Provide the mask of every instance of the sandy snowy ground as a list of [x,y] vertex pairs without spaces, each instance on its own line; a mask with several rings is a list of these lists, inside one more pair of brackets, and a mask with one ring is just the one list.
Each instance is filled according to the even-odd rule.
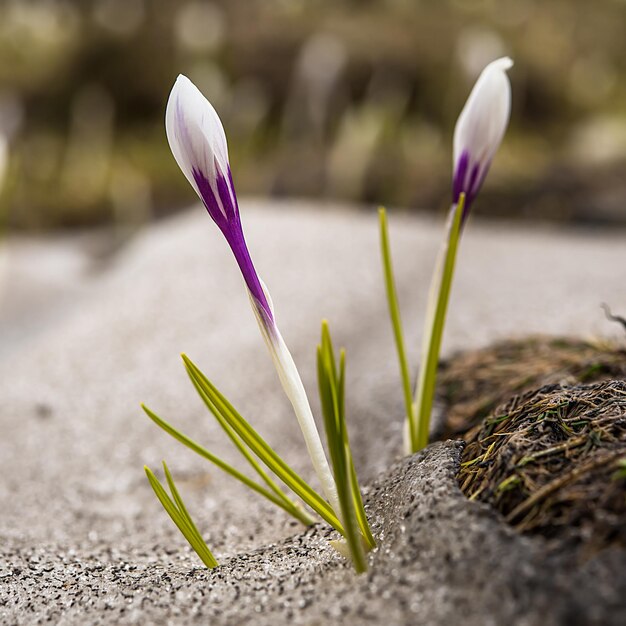
[[[189,507],[220,561],[240,564],[241,555],[294,536],[299,527],[171,441],[145,418],[137,406],[142,401],[227,459],[237,461],[186,379],[178,354],[186,351],[295,467],[311,477],[298,430],[255,325],[237,269],[219,233],[199,207],[147,229],[112,254],[105,254],[99,236],[87,235],[49,239],[15,239],[5,245],[0,262],[0,446],[0,622],[28,624],[45,617],[66,623],[147,623],[205,621],[224,603],[231,607],[221,622],[234,624],[235,586],[217,583],[220,573],[204,573],[156,502],[143,475],[142,464],[156,465],[167,458]],[[249,200],[242,203],[243,219],[252,256],[273,297],[279,324],[315,403],[314,352],[322,316],[328,318],[336,342],[347,347],[349,428],[362,481],[372,480],[399,457],[402,412],[400,386],[383,291],[375,214],[332,210],[299,203],[268,204]],[[606,321],[599,304],[607,301],[616,312],[626,313],[626,232],[586,232],[473,221],[463,237],[443,351],[483,345],[494,339],[540,332],[584,336],[621,336],[624,331]],[[396,269],[411,361],[415,365],[426,291],[443,225],[431,217],[408,217],[390,213]],[[421,597],[423,619],[444,620],[456,617],[452,592],[446,610],[438,611],[427,593]],[[305,621],[321,619],[314,595],[299,606],[296,593],[292,610]],[[318,577],[323,578],[324,563],[331,563],[332,577],[351,575],[321,546]],[[411,576],[429,569],[416,555],[409,564]],[[263,596],[263,579],[258,577],[250,592]],[[450,577],[447,589],[462,588],[464,581]],[[260,599],[247,610],[269,612]],[[401,624],[409,609],[392,618]],[[155,588],[167,602],[154,600]],[[270,577],[277,562],[268,560]]]

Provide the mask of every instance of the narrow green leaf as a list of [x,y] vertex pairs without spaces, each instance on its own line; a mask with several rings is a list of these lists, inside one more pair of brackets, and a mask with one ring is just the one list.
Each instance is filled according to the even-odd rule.
[[341,421],[345,424],[345,380],[346,358],[346,352],[344,348],[341,348],[340,355],[339,376],[337,381],[338,399],[339,414],[343,417]]
[[349,461],[350,481],[350,485],[354,502],[355,513],[359,527],[367,545],[368,549],[373,549],[377,545],[370,528],[365,511],[357,475],[354,465],[349,444],[346,444],[346,452]]
[[322,320],[322,327],[321,335],[322,341],[322,353],[325,359],[325,365],[329,368],[329,372],[331,376],[330,379],[333,384],[337,381],[337,374],[334,351],[328,323],[327,320]]
[[[204,541],[201,536],[183,504],[181,511],[171,499],[152,471],[147,466],[143,466],[149,481],[157,497],[168,514],[193,549],[205,565],[209,568],[214,568],[219,564]],[[176,500],[182,504],[182,500],[174,486],[173,494]],[[174,484],[169,475],[168,480],[171,488]]]
[[318,383],[326,434],[341,511],[345,538],[355,569],[359,573],[366,570],[367,564],[357,520],[349,467],[349,452],[346,448],[345,420],[342,411],[345,375],[345,352],[340,361],[340,374],[338,378],[330,334],[326,323],[322,323],[322,339],[317,351]]
[[298,475],[267,443],[237,411],[187,356],[183,354],[183,358],[189,376],[197,382],[196,389],[207,407],[214,415],[219,412],[242,440],[273,473],[290,489],[328,523],[342,533],[342,526],[329,504]]
[[411,444],[413,453],[428,445],[429,436],[430,418],[433,404],[440,349],[454,270],[457,250],[461,231],[461,221],[466,197],[462,193],[457,204],[452,206],[447,226],[447,235],[440,253],[432,280],[428,300],[420,367],[416,394],[417,420],[411,432]]
[[[264,470],[242,442],[235,432],[229,425],[227,421],[219,411],[215,416],[219,424],[240,452],[271,490],[281,499],[288,500],[286,496],[278,486]],[[195,387],[199,391],[197,382],[193,379],[191,379]]]
[[413,402],[411,381],[405,346],[400,310],[393,269],[387,222],[386,210],[381,206],[379,213],[380,241],[385,283],[388,304],[398,358],[402,383],[406,415],[409,433],[415,428],[415,408]]
[[217,566],[217,561],[215,560],[187,509],[180,495],[165,461],[163,461],[164,472],[172,495],[178,510],[181,515],[186,521],[191,531],[193,536],[196,540],[198,546],[200,546],[207,557],[215,562]]
[[189,513],[180,495],[165,461],[163,461],[163,465],[165,476],[176,506],[181,516],[185,519],[195,538],[200,545],[207,545]]
[[211,453],[202,446],[184,434],[179,431],[166,421],[157,415],[145,405],[141,405],[143,410],[153,422],[175,439],[207,460],[214,464],[225,472],[241,482],[251,489],[258,493],[300,520],[306,525],[310,525],[314,521],[302,509],[287,499],[287,502],[261,486],[218,457]]
[[345,369],[346,357],[345,350],[341,348],[340,355],[339,380],[338,384],[339,394],[339,404],[342,427],[344,439],[345,451],[349,472],[350,484],[350,488],[352,492],[356,517],[363,536],[370,550],[377,546],[373,536],[366,516],[363,502],[357,475],[352,456],[347,427],[347,423],[345,415]]
[[[213,414],[220,425],[240,452],[258,474],[261,478],[284,504],[284,508],[305,525],[310,525],[314,524],[316,520],[309,515],[297,504],[288,498],[273,479],[268,475],[229,424],[227,419],[219,408],[215,407],[217,409]],[[202,396],[203,391],[196,379],[190,376],[190,378],[197,392]]]

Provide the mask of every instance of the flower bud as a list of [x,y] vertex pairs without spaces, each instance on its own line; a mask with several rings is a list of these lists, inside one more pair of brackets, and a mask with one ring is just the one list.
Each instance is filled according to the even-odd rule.
[[488,64],[479,77],[458,119],[454,132],[453,179],[453,202],[457,203],[461,192],[466,194],[464,217],[482,185],[493,158],[501,142],[509,121],[511,102],[511,87],[506,71],[512,67],[513,63],[509,57],[503,57]]

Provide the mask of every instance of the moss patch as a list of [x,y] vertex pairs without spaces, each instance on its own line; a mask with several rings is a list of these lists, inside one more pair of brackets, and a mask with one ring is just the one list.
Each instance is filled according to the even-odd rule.
[[556,547],[570,546],[583,558],[612,545],[626,546],[626,349],[620,345],[559,338],[534,337],[526,339],[502,342],[481,350],[458,354],[442,365],[439,381],[439,398],[445,408],[442,437],[461,437],[467,442],[458,479],[462,490],[471,499],[490,503],[517,531],[543,535]]
[[626,349],[613,344],[603,344],[562,338],[533,337],[528,339],[501,342],[484,349],[458,354],[442,364],[438,385],[439,400],[445,405],[445,421],[443,427],[442,438],[459,437],[479,423],[514,394],[522,394],[548,384],[565,384],[569,385],[615,379],[626,379]]
[[596,384],[571,386],[549,385],[528,393],[516,396],[499,408],[466,435],[467,444],[458,478],[462,490],[469,498],[490,503],[519,531],[537,533],[563,544],[577,547],[585,557],[611,545],[626,547],[626,381],[608,381]]

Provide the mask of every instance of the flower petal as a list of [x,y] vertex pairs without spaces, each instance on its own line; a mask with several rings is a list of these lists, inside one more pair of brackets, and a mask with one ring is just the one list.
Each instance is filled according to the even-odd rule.
[[[226,218],[237,209],[230,173],[227,142],[224,130],[218,115],[210,103],[187,77],[179,75],[171,91],[167,104],[165,121],[167,138],[176,161],[189,182],[201,198],[214,219],[218,216],[216,210]],[[222,181],[226,181],[228,193],[223,193],[219,186]]]
[[513,63],[509,57],[503,57],[487,65],[478,79],[459,117],[455,128],[453,164],[454,170],[453,195],[454,202],[458,201],[459,193],[466,192],[466,207],[468,207],[477,194],[504,135],[509,121],[511,105],[511,87],[506,71],[512,67]]

